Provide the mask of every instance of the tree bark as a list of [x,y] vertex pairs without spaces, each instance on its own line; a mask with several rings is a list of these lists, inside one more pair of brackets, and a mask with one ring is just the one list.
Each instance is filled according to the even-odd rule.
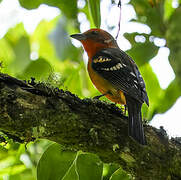
[[175,140],[169,140],[164,130],[162,129],[157,129],[148,125],[144,125],[144,127],[148,145],[144,146],[140,145],[128,136],[127,129],[128,129],[127,118],[123,114],[121,109],[112,104],[98,100],[90,99],[80,99],[75,95],[68,91],[64,91],[57,88],[50,87],[43,83],[35,83],[33,78],[30,82],[21,81],[10,76],[9,75],[0,73],[0,130],[6,134],[10,138],[21,143],[30,141],[37,138],[43,138],[51,140],[64,145],[69,148],[91,152],[98,154],[103,162],[112,163],[119,163],[128,173],[132,174],[135,179],[141,179],[145,180],[150,179],[156,180],[171,179],[181,179],[181,144]]

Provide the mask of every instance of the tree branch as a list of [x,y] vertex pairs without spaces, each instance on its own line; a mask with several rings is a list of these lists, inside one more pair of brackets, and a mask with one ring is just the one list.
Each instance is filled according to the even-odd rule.
[[162,129],[159,130],[145,124],[145,132],[148,144],[147,146],[142,146],[130,138],[127,133],[127,118],[123,115],[121,110],[113,104],[109,104],[98,100],[86,99],[82,100],[68,91],[65,91],[50,87],[42,83],[35,83],[33,79],[29,82],[21,81],[5,74],[0,73],[0,129],[11,138],[22,143],[29,141],[35,138],[43,138],[51,140],[64,145],[68,148],[72,148],[85,151],[96,153],[104,162],[111,163],[111,162],[118,163],[127,171],[139,179],[165,179],[169,178],[173,179],[177,179],[181,178],[181,173],[180,169],[181,165],[181,145],[173,141],[169,140]]

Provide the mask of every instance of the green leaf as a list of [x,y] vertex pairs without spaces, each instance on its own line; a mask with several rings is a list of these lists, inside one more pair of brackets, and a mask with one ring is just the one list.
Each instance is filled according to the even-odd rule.
[[173,0],[165,0],[164,5],[164,19],[167,20],[169,19],[173,12],[174,12],[175,8],[173,8],[172,4]]
[[18,24],[14,27],[9,29],[6,35],[5,34],[5,39],[7,39],[11,44],[12,45],[16,44],[19,39],[23,37],[23,36],[28,37],[28,35],[24,28],[24,27],[23,23],[20,23]]
[[79,175],[79,180],[101,180],[102,178],[103,164],[101,160],[99,159],[97,155],[89,153],[84,153],[79,155],[76,162],[77,172]]
[[18,74],[20,73],[29,65],[30,61],[30,49],[29,38],[25,36],[22,36],[18,41],[16,44],[14,44],[13,48],[15,56],[15,57],[14,61],[10,64],[8,68],[12,69],[12,71],[15,71],[17,75]]
[[163,37],[166,31],[166,27],[163,16],[164,16],[164,1],[156,1],[156,4],[152,7],[148,0],[131,0],[130,4],[132,4],[133,5],[137,15],[137,20],[135,21],[140,22],[146,24],[152,29],[152,34],[159,37]]
[[24,153],[25,153],[25,145],[24,144],[20,144],[20,145],[17,152],[16,157],[17,162],[19,160],[21,155]]
[[91,29],[92,28],[96,28],[95,27],[94,21],[90,12],[90,9],[88,4],[87,2],[85,6],[82,10],[81,8],[81,12],[85,13],[86,16],[90,24]]
[[70,35],[67,33],[66,28],[66,27],[68,23],[67,18],[63,16],[59,21],[57,24],[57,25],[53,32],[49,36],[53,43],[56,51],[56,54],[59,56],[60,60],[72,59],[74,61],[80,61],[80,53],[79,49],[73,46],[70,39]]
[[114,172],[110,178],[110,180],[131,180],[131,177],[121,168],[120,168]]
[[79,178],[78,174],[76,170],[76,158],[74,162],[72,165],[66,173],[65,176],[61,179],[64,180],[79,180]]
[[40,22],[36,29],[31,37],[32,49],[32,51],[34,51],[38,53],[40,57],[44,58],[49,62],[54,65],[55,69],[56,68],[56,64],[55,64],[58,60],[58,58],[56,56],[55,50],[53,45],[50,40],[49,35],[55,27],[58,19],[57,18],[49,22],[44,20]]
[[74,19],[74,21],[77,17],[78,10],[77,7],[77,0],[52,0],[54,1],[50,0],[44,0],[44,3],[50,6],[52,6],[60,8],[60,9],[64,14],[67,18]]
[[68,151],[63,150],[62,146],[58,144],[54,143],[55,144],[50,145],[44,153],[39,161],[37,169],[37,180],[52,180],[50,179],[57,180],[61,180],[66,174],[72,166],[73,163],[76,157],[77,152]]
[[158,105],[157,106],[157,113],[162,113],[166,112],[176,101],[178,97],[179,98],[181,94],[181,90],[180,81],[179,82],[176,78],[175,80],[171,82],[171,83],[168,87],[164,92],[163,98],[157,101]]
[[100,7],[100,0],[88,0],[89,11],[92,17],[95,27],[100,28],[101,22]]
[[104,163],[103,170],[103,179],[108,180],[115,171],[120,168],[120,165],[113,163],[108,164]]
[[39,58],[39,59],[35,61],[31,61],[31,63],[29,65],[20,76],[21,78],[30,79],[31,77],[35,77],[34,78],[39,80],[41,79],[45,80],[49,75],[52,71],[52,69],[50,65],[45,59],[41,58]]
[[29,0],[31,1],[27,0],[29,1],[25,0],[19,0],[21,6],[27,9],[33,9],[38,8],[41,3],[43,3],[44,0]]
[[[1,46],[0,51],[0,62],[2,62],[2,67],[7,67],[12,61],[14,57],[14,52],[11,46],[5,38],[1,39],[0,40],[0,48]],[[8,69],[6,68],[1,69],[7,73],[9,73]]]
[[11,172],[8,176],[8,180],[36,180],[34,176],[34,174],[33,174],[31,169],[25,169],[24,171],[14,175],[11,174]]
[[72,19],[76,19],[78,10],[77,9],[77,1],[75,0],[68,1],[66,0],[19,0],[20,3],[22,7],[26,8],[27,9],[33,9],[37,8],[42,4],[47,4],[47,5],[56,7],[60,8],[63,13],[69,18]]
[[4,168],[2,168],[0,172],[0,176],[5,174],[9,174],[14,175],[14,174],[23,173],[21,172],[25,171],[26,168],[25,165],[21,164],[18,165],[17,163],[17,165],[11,164],[11,166]]
[[8,150],[2,145],[0,145],[0,162],[1,160],[1,159],[6,158],[8,154]]
[[[142,33],[144,34],[134,33],[130,33],[132,34],[125,33],[124,35],[130,42],[132,46],[132,48],[130,50],[126,51],[132,58],[136,63],[139,67],[140,66],[144,64],[154,57],[157,53],[158,51],[158,47],[154,45],[154,43],[149,41],[149,35]],[[143,43],[134,41],[136,36],[142,36],[140,37],[145,38],[145,42]]]
[[166,36],[167,42],[167,44],[170,50],[169,60],[172,67],[177,77],[181,82],[181,57],[181,35],[180,37],[181,28],[180,24],[181,20],[181,7],[180,7],[176,9],[170,19],[169,23],[169,27],[167,33],[167,38]]
[[143,115],[144,118],[145,116],[147,120],[150,120],[156,112],[157,105],[157,101],[162,98],[163,94],[163,91],[160,86],[157,77],[153,71],[150,65],[150,64],[147,63],[139,68],[146,85],[146,89],[149,99],[149,109],[145,104],[142,109]]
[[[60,71],[62,72],[62,77],[64,80],[64,84],[63,82],[64,88],[65,88],[74,93],[78,95],[79,96],[83,97],[83,93],[85,89],[86,82],[89,77],[87,77],[87,75],[85,71],[85,66],[83,62],[79,63],[81,64],[76,64],[72,62],[68,61],[65,61],[64,63],[65,67],[66,67],[64,71]],[[83,82],[84,78],[86,78],[85,82]],[[93,86],[92,83],[91,85]]]
[[0,40],[0,61],[3,61],[3,66],[6,68],[2,70],[4,72],[16,75],[16,74],[20,73],[27,67],[30,62],[30,45],[29,38],[26,32],[22,23],[21,23],[12,28],[10,28],[6,34],[3,39]]

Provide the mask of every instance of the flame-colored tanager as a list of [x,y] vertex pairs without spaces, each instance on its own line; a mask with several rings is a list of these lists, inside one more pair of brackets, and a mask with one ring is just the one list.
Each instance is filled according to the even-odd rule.
[[88,63],[88,69],[89,75],[93,83],[99,91],[109,99],[114,102],[120,104],[126,105],[128,108],[129,130],[129,135],[139,142],[141,144],[145,145],[146,143],[142,122],[141,108],[144,101],[149,107],[149,102],[145,87],[144,81],[139,71],[137,66],[130,56],[129,56],[123,51],[119,48],[117,43],[115,39],[107,32],[103,30],[99,29],[91,29],[81,34],[74,34],[70,37],[77,39],[83,44],[84,48],[87,53],[89,58]]

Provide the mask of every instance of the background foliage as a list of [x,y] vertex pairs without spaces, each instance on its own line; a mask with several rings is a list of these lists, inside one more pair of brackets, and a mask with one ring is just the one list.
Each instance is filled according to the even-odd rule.
[[[81,8],[77,6],[78,1],[74,0],[69,1],[65,0],[19,0],[20,5],[29,10],[36,9],[42,4],[59,8],[60,10],[60,15],[50,21],[42,20],[37,26],[34,32],[30,34],[26,32],[23,24],[19,23],[14,27],[9,29],[7,33],[0,40],[0,51],[1,71],[21,79],[29,79],[34,76],[37,81],[41,80],[64,89],[67,89],[81,97],[92,97],[99,94],[90,81],[86,72],[82,54],[82,48],[76,48],[72,43],[68,35],[79,32],[81,23],[78,19],[78,13],[84,13],[91,27],[100,27],[101,23],[100,4],[100,0],[78,0],[86,4]],[[138,33],[125,33],[124,36],[131,44],[131,48],[127,52],[137,63],[145,80],[150,101],[149,112],[146,105],[143,110],[144,116],[147,120],[151,120],[156,113],[162,113],[168,110],[175,102],[181,94],[181,58],[181,35],[180,37],[181,28],[180,24],[181,20],[181,1],[169,0],[132,0],[128,3],[133,6],[136,13],[137,18],[130,21],[146,24],[151,30],[150,34]],[[116,165],[112,164],[103,164],[96,155],[81,152],[65,151],[61,146],[45,140],[39,140],[33,143],[29,143],[26,150],[24,145],[13,142],[0,133],[0,141],[3,141],[0,145],[0,179],[6,180],[7,179],[19,180],[23,179],[32,180],[36,179],[36,170],[38,179],[45,179],[54,176],[54,179],[62,179],[66,180],[73,179],[82,179],[86,180],[91,179],[101,179],[102,174],[105,179],[117,180],[115,179],[131,179],[123,170]],[[154,38],[161,38],[166,40],[165,47],[168,47],[170,51],[169,60],[175,74],[175,78],[165,90],[161,88],[158,80],[149,63],[150,59],[157,55],[159,48],[154,42]],[[136,37],[145,37],[145,42],[136,42]],[[117,28],[108,25],[108,29]],[[173,6],[173,2],[177,2],[177,6]],[[116,3],[111,0],[110,5]],[[7,144],[3,142],[5,138]],[[56,162],[51,160],[56,158]],[[39,160],[42,154],[41,160]]]

